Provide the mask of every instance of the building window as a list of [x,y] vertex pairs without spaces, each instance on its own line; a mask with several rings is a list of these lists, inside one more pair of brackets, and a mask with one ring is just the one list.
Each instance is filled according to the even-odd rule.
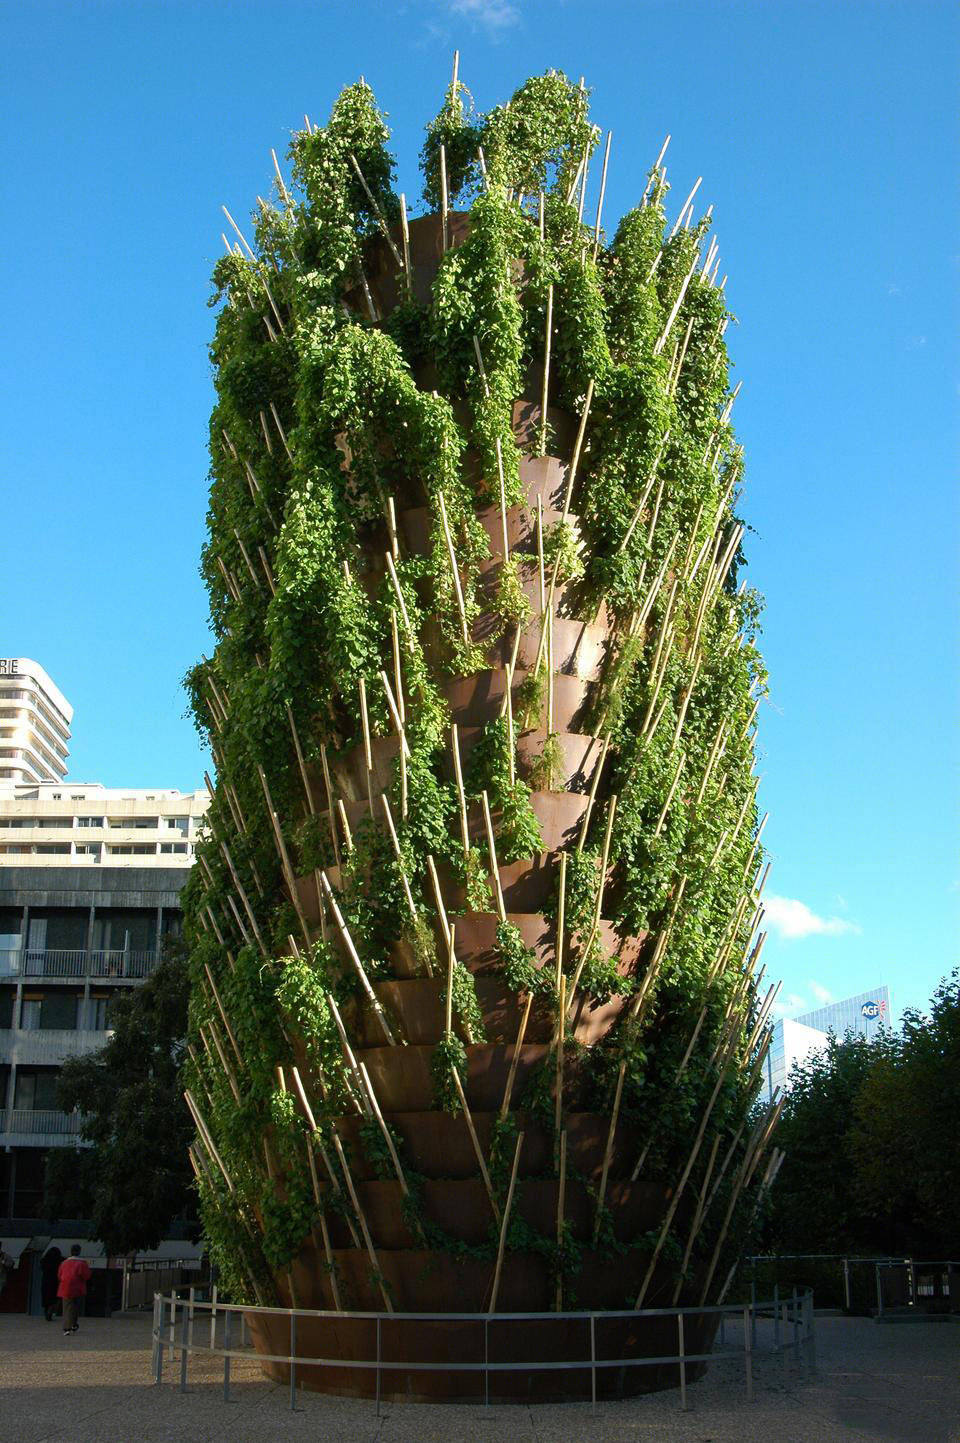
[[90,997],[88,1004],[88,1030],[100,1031],[107,1030],[107,1011],[109,998],[105,995]]
[[81,816],[77,818],[77,826],[83,828],[102,828],[104,825],[104,817]]
[[187,854],[187,845],[184,843],[160,843],[160,852],[163,854]]

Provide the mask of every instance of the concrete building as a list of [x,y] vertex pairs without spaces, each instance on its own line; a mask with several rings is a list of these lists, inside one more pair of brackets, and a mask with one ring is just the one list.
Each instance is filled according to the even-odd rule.
[[0,1169],[0,1227],[14,1233],[13,1220],[36,1217],[41,1203],[46,1149],[76,1143],[80,1118],[57,1109],[56,1080],[63,1061],[103,1047],[108,1034],[110,1000],[118,991],[136,985],[155,970],[165,939],[180,933],[181,919],[179,895],[193,861],[196,833],[207,804],[206,793],[112,789],[95,784],[0,785]]
[[791,1019],[780,1019],[775,1024],[765,1067],[766,1097],[770,1097],[775,1088],[788,1089],[792,1068],[827,1046],[829,1033],[841,1038],[849,1031],[873,1039],[882,1027],[889,1026],[890,1018],[889,990],[885,985],[841,1001],[830,1003]]
[[43,669],[29,658],[0,658],[0,782],[19,783],[60,782],[66,775],[72,708]]

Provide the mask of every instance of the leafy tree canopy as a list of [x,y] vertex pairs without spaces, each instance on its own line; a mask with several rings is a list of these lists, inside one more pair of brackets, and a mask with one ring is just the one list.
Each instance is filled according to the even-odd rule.
[[883,1033],[871,1043],[859,1036],[831,1037],[827,1048],[797,1067],[777,1137],[786,1155],[775,1191],[768,1241],[784,1252],[890,1252],[929,1258],[954,1256],[960,1240],[956,1200],[960,1183],[960,973],[956,972],[937,989],[928,1015],[908,1010],[899,1034]]
[[112,1037],[98,1053],[66,1062],[58,1082],[61,1107],[83,1113],[81,1137],[93,1146],[82,1150],[53,1149],[48,1156],[44,1210],[51,1216],[89,1216],[95,1236],[114,1254],[157,1246],[174,1217],[193,1212],[187,1147],[193,1132],[178,1080],[187,1027],[186,959],[179,948],[168,953],[145,985],[117,997],[111,1011]]

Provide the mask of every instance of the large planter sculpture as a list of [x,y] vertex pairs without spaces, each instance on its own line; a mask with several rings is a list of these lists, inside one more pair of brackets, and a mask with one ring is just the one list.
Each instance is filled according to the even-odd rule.
[[[217,763],[208,833],[186,895],[194,980],[187,1098],[198,1128],[193,1154],[206,1229],[229,1288],[245,1301],[347,1312],[606,1310],[716,1301],[774,1164],[762,1162],[774,1115],[751,1116],[767,1037],[756,973],[760,857],[751,733],[764,675],[753,641],[758,601],[737,579],[742,530],[733,513],[742,458],[733,440],[724,335],[728,317],[713,244],[689,201],[669,228],[663,156],[609,245],[600,229],[606,155],[594,223],[583,218],[596,132],[582,90],[549,73],[482,118],[467,113],[456,76],[423,150],[429,214],[412,220],[392,188],[384,125],[363,83],[343,92],[326,127],[307,127],[292,142],[293,180],[258,208],[251,245],[234,223],[218,268],[209,538],[203,560],[217,649],[190,674],[195,713]],[[364,1357],[364,1330],[336,1319],[316,1323],[303,1352]],[[448,1357],[451,1337],[433,1325],[394,1334],[403,1358]],[[621,1327],[624,1349],[662,1356],[663,1338],[638,1324]],[[397,1378],[397,1389],[456,1396],[465,1381]],[[309,1385],[364,1390],[366,1373],[325,1371]],[[263,1351],[285,1352],[287,1333],[256,1320]],[[563,1392],[556,1372],[532,1386]]]

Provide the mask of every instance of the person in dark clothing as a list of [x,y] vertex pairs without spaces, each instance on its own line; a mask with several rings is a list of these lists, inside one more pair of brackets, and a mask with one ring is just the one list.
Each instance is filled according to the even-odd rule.
[[41,1290],[42,1304],[46,1320],[51,1321],[57,1310],[58,1298],[58,1270],[64,1254],[54,1244],[46,1252],[41,1261]]
[[58,1271],[58,1295],[63,1301],[64,1334],[76,1332],[78,1327],[79,1302],[86,1295],[87,1283],[91,1276],[91,1271],[88,1264],[80,1258],[81,1249],[79,1243],[71,1246],[71,1256],[60,1263]]

